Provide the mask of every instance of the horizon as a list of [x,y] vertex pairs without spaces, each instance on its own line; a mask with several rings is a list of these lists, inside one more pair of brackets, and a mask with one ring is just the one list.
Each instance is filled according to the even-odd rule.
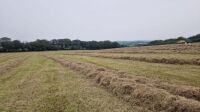
[[[97,40],[85,40],[77,39],[63,38],[56,38],[50,39],[42,38],[38,38],[34,40],[29,41],[19,40],[21,39],[16,39],[4,36],[2,37],[0,37],[1,38],[5,38],[3,37],[9,38],[13,41],[14,40],[18,40],[22,42],[30,42],[38,40],[45,40],[50,41],[54,39],[68,39],[72,41],[74,40],[87,41],[99,41]],[[122,41],[120,42],[124,41],[125,42],[129,42],[142,41],[154,41],[152,40],[113,40],[115,41],[109,40],[98,40],[101,41],[107,41],[118,42]]]
[[50,39],[46,38],[37,38],[34,40],[26,41],[18,39],[16,39],[8,37],[5,36],[1,37],[0,38],[5,38],[3,37],[10,38],[12,40],[18,40],[22,42],[30,42],[38,40],[45,40],[50,41],[54,39],[58,39],[56,40],[61,39],[68,39],[72,41],[74,40],[87,41],[104,41],[119,42],[131,42],[144,41],[149,42],[157,40],[163,40],[176,39],[180,37],[186,38],[187,39],[193,36],[200,35],[200,33],[186,37],[182,36],[175,37],[177,38],[171,38],[161,39],[147,40],[84,40],[78,39],[64,38],[54,38]]

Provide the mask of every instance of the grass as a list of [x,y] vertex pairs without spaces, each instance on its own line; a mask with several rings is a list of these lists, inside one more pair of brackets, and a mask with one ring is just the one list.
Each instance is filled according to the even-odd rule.
[[4,54],[1,54],[0,57],[0,66],[7,63],[7,61],[8,61],[18,58],[16,57],[20,57],[20,54],[18,53],[8,53]]
[[[195,59],[197,62],[200,57],[200,43],[195,44],[187,45],[175,45],[153,46],[103,50],[97,50],[91,51],[87,50],[71,51],[36,52],[24,53],[4,53],[0,54],[0,111],[5,112],[11,112],[15,111],[22,112],[103,112],[138,112],[147,111],[143,109],[159,111],[160,108],[163,111],[171,111],[169,109],[176,110],[180,112],[185,111],[195,111],[199,112],[200,106],[199,100],[200,90],[200,65],[185,64],[181,65],[177,64],[155,63],[151,62],[146,62],[134,60],[115,59],[109,58],[103,58],[104,56],[111,57],[140,57],[160,59],[163,58],[170,58],[186,60],[191,60]],[[156,82],[150,79],[156,79]],[[136,76],[144,76],[142,77],[134,77]],[[52,58],[44,57],[48,56]],[[164,82],[166,82],[172,83],[170,84]],[[101,57],[92,57],[97,56]]]
[[[91,79],[101,87],[103,87],[118,97],[123,99],[131,104],[140,106],[144,109],[148,109],[154,111],[162,111],[160,110],[183,112],[181,111],[195,112],[199,112],[200,108],[200,104],[198,102],[200,100],[199,97],[200,93],[198,88],[194,88],[186,86],[177,86],[179,85],[174,86],[169,84],[165,84],[161,82],[157,83],[153,82],[147,78],[141,77],[128,76],[121,73],[122,72],[117,72],[104,67],[99,67],[94,64],[87,63],[78,61],[68,60],[59,57],[51,56],[47,56],[48,58],[60,63],[64,66],[68,67],[73,70]],[[198,100],[198,101],[194,101],[193,99]],[[182,87],[181,89],[179,88]]]
[[82,111],[93,112],[101,112],[99,111],[114,112],[112,111],[118,112],[139,111],[140,108],[131,106],[127,103],[117,98],[105,90],[98,87],[93,83],[89,80],[81,76],[70,70],[65,68],[59,64],[44,57],[38,54],[34,54],[28,59],[19,66],[13,69],[2,76],[0,76],[0,111],[20,111],[48,112],[78,112]]
[[130,53],[128,54],[134,53],[132,54],[139,53],[155,53],[162,54],[160,53],[173,54],[177,54],[175,53],[184,54],[200,54],[200,43],[198,42],[199,43],[185,44],[177,44],[161,45],[150,46],[136,47],[121,48],[113,49],[112,49],[97,51],[103,53],[101,52],[110,53],[108,52],[115,53]]
[[[151,58],[149,59],[154,58],[158,59],[167,58],[165,59],[176,58],[185,60],[200,59],[200,55],[194,54],[180,54],[176,53],[172,54],[160,53],[162,54],[148,53],[139,53],[135,54],[123,53],[97,53],[93,52],[95,53],[82,53],[82,54],[94,56],[100,56],[115,57],[138,57]],[[79,53],[74,52],[77,54]]]
[[200,66],[186,65],[181,65],[165,64],[149,63],[145,62],[133,61],[117,59],[109,59],[93,57],[83,56],[77,56],[63,55],[61,56],[67,58],[65,59],[70,59],[70,60],[87,62],[96,64],[100,66],[102,66],[113,69],[129,73],[133,75],[137,75],[144,76],[154,79],[158,79],[164,81],[172,83],[188,85],[193,86],[200,86],[200,81],[199,83],[200,77]]

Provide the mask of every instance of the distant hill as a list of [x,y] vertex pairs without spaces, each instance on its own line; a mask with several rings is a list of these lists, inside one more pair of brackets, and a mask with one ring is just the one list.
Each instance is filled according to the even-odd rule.
[[152,45],[161,45],[170,44],[174,44],[182,42],[182,44],[184,40],[185,43],[189,43],[200,42],[200,34],[198,34],[193,36],[187,37],[182,37],[182,36],[180,37],[167,39],[165,40],[157,40],[149,41],[145,40],[131,41],[115,41],[118,43],[122,46],[133,47],[133,46],[137,46]]
[[148,43],[148,45],[160,45],[171,44],[175,44],[180,42],[181,41],[186,41],[184,42],[189,43],[200,42],[200,34],[196,35],[186,38],[184,37],[173,38],[164,40],[155,40]]
[[117,41],[120,45],[125,46],[139,46],[148,44],[150,41],[142,40],[138,40],[140,41]]

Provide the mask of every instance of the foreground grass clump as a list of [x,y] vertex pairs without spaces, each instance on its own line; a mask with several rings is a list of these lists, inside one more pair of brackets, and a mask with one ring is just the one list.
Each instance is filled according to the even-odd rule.
[[78,112],[82,111],[87,112],[94,112],[94,111],[98,112],[102,111],[111,112],[115,111],[116,112],[139,111],[141,109],[137,107],[132,107],[128,104],[102,89],[97,87],[95,84],[68,69],[65,68],[59,64],[46,58],[36,54],[29,58],[19,66],[6,73],[0,77],[0,111],[20,111],[28,112],[26,111],[43,112]]

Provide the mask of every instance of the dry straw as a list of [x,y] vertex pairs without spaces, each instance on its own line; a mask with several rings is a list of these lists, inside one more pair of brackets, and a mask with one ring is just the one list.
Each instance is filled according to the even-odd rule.
[[77,62],[67,60],[60,58],[52,57],[48,57],[51,59],[80,73],[83,74],[92,79],[100,86],[105,88],[111,92],[118,97],[121,98],[134,105],[137,105],[152,111],[174,112],[200,112],[200,101],[199,103],[200,89],[198,88],[184,86],[172,85],[163,83],[156,81],[151,80],[144,77],[138,77],[140,76],[133,77],[128,75],[124,73],[118,72],[105,68],[99,67],[94,64]]

